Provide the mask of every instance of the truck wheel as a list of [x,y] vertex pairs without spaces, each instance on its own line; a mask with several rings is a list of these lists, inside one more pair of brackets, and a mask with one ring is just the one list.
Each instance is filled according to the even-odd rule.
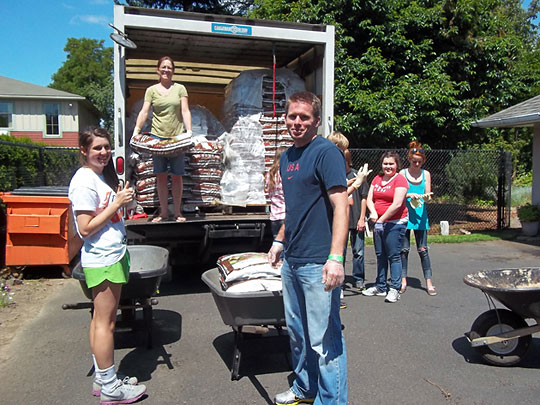
[[[493,310],[493,309],[482,314],[475,320],[471,328],[470,337],[474,338],[498,335],[505,332],[528,327],[528,325],[523,318],[511,311],[504,309]],[[476,347],[475,348],[485,361],[491,364],[499,366],[511,366],[520,362],[526,353],[532,338],[531,334],[514,339],[510,339],[499,343]],[[499,314],[500,320],[500,325],[497,313]]]

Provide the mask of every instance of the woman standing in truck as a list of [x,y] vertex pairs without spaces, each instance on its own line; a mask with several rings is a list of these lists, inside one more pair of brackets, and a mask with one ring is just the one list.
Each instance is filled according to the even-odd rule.
[[71,202],[77,231],[83,242],[81,253],[81,263],[88,288],[92,290],[94,311],[90,326],[90,342],[96,374],[93,384],[93,395],[101,395],[101,404],[130,403],[145,395],[146,389],[145,385],[136,385],[137,381],[126,377],[123,381],[117,378],[114,365],[114,332],[117,310],[123,284],[127,283],[129,276],[129,255],[126,244],[126,235],[121,210],[134,199],[134,191],[127,182],[125,186],[121,187],[111,159],[111,141],[109,133],[101,128],[89,128],[79,134],[80,157],[82,166],[72,178],[69,187],[69,198]]
[[[186,131],[191,135],[192,125],[188,101],[188,94],[186,89],[183,85],[172,82],[174,71],[174,61],[168,56],[164,56],[157,62],[157,73],[159,77],[159,82],[149,87],[146,91],[143,105],[137,119],[133,135],[138,135],[148,116],[151,106],[153,112],[151,133],[163,138],[171,138]],[[177,222],[183,222],[187,219],[182,215],[181,206],[183,187],[183,181],[182,177],[185,173],[184,166],[184,153],[174,157],[153,156],[153,170],[157,178],[157,189],[160,206],[160,213],[152,219],[152,222],[161,222],[168,219],[168,172],[170,168],[172,182],[172,194],[174,206],[174,217]]]

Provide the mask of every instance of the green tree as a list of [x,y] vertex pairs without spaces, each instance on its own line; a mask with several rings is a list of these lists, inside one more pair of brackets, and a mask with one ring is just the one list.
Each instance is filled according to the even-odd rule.
[[[218,14],[224,14],[243,15],[250,9],[253,4],[253,0],[206,0],[202,1],[182,0],[126,0],[126,3],[131,6],[161,9],[179,10],[189,12],[198,12]],[[113,0],[117,4],[121,4],[119,0]]]
[[368,2],[353,0],[303,0],[289,1],[257,0],[250,17],[336,25],[335,88],[335,126],[347,135],[353,147],[405,147],[410,139],[417,139],[433,148],[455,148],[484,143],[495,144],[494,133],[470,127],[471,122],[537,94],[540,84],[540,73],[538,35],[532,20],[538,9],[538,0],[533,0],[529,11],[522,10],[520,0],[372,0]]
[[66,60],[56,73],[52,77],[52,82],[49,87],[81,95],[89,99],[99,111],[105,127],[111,130],[113,119],[113,47],[104,47],[104,41],[85,38],[68,38],[67,43],[64,50],[67,54]]

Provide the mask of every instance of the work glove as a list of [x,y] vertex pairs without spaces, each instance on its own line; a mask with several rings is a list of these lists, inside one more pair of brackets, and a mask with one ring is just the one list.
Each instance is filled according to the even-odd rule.
[[422,194],[423,195],[418,195],[417,198],[411,198],[410,201],[410,205],[415,209],[422,207],[424,203],[424,199],[427,198],[431,198],[429,197],[433,194],[431,191],[430,193]]
[[359,170],[356,176],[356,178],[352,185],[355,189],[358,189],[367,178],[367,177],[372,171],[373,170],[368,170],[368,165],[366,162],[363,167]]
[[284,249],[284,245],[283,243],[278,241],[274,241],[268,253],[268,257],[269,261],[270,264],[275,267],[279,262],[281,257],[281,254]]

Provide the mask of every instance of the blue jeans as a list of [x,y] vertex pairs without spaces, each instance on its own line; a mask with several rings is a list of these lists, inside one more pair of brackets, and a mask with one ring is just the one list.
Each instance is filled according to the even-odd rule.
[[331,291],[325,291],[322,282],[322,264],[293,265],[284,260],[282,270],[283,293],[286,322],[290,339],[291,353],[293,369],[296,375],[292,388],[296,395],[305,398],[315,398],[315,404],[321,405],[332,404],[347,404],[347,367],[345,341],[341,330],[340,309],[340,288],[336,288]]
[[[432,272],[430,260],[428,252],[427,239],[427,230],[414,230],[415,239],[418,253],[420,257],[421,264],[425,280],[426,279],[432,279]],[[402,272],[402,278],[406,278],[408,270],[408,257],[410,249],[410,229],[407,228],[401,252]]]
[[[352,274],[355,281],[365,282],[364,250],[365,234],[363,231],[359,232],[355,229],[349,231],[350,237],[351,248],[353,256],[352,263],[353,267]],[[345,248],[344,255],[344,262],[346,257],[347,248]]]
[[406,229],[406,224],[398,224],[390,222],[383,223],[383,231],[374,231],[374,244],[377,260],[377,271],[376,286],[379,291],[387,292],[387,286],[388,266],[390,263],[390,272],[391,280],[390,287],[399,291],[401,288],[401,277],[402,273],[401,252],[402,242]]

